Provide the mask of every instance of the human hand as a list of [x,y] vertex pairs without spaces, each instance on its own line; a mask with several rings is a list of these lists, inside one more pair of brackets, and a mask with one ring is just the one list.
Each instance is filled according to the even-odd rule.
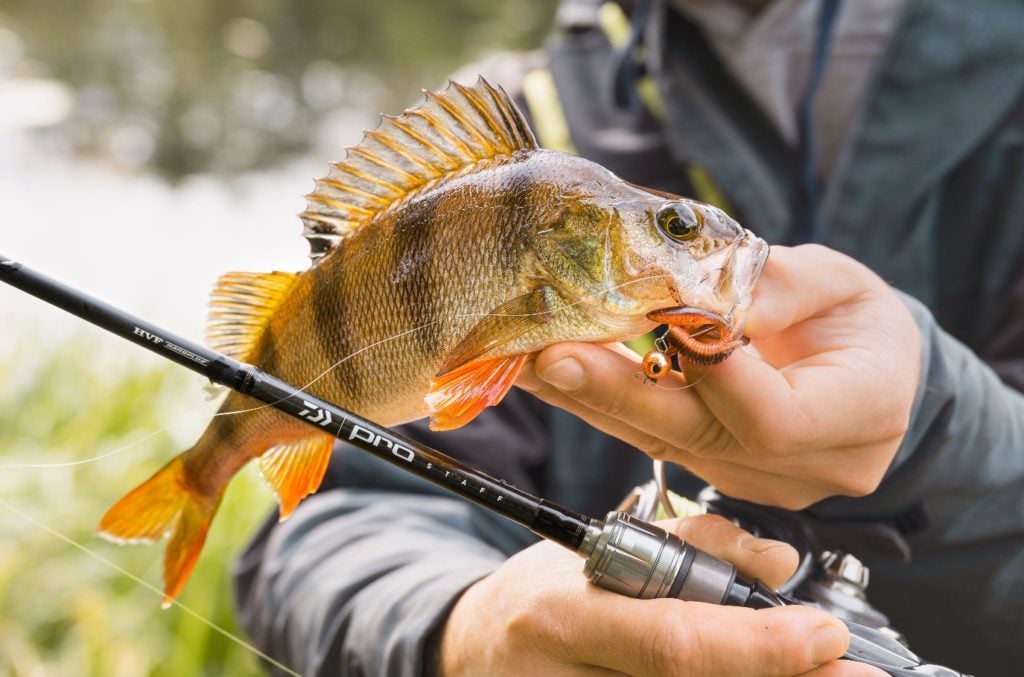
[[[795,674],[832,675],[878,675],[873,667],[837,661],[850,642],[846,627],[834,617],[811,607],[794,606],[757,610],[667,599],[640,600],[624,597],[587,583],[580,558],[554,544],[543,541],[520,552],[467,590],[451,611],[442,636],[440,651],[441,675],[449,676],[486,674],[575,675],[608,674],[652,675]],[[741,572],[778,587],[796,568],[797,552],[784,543],[756,538],[719,516],[704,516],[658,523],[703,550],[733,562]]]
[[796,510],[833,495],[863,496],[877,489],[905,434],[920,375],[920,335],[910,313],[889,286],[867,268],[852,259],[822,246],[807,245],[793,248],[774,246],[755,290],[744,333],[752,342],[719,365],[704,367],[686,364],[685,373],[671,372],[653,387],[638,380],[641,359],[622,345],[558,344],[544,350],[522,373],[517,384],[550,403],[573,412],[596,427],[635,446],[654,458],[683,465],[730,496]]

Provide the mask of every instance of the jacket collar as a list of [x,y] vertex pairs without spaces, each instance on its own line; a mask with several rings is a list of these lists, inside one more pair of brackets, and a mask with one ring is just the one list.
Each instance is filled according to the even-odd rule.
[[[906,239],[914,209],[924,195],[989,134],[1020,97],[1024,81],[1024,5],[1008,0],[910,0],[864,99],[823,200],[821,242],[870,261],[873,253],[889,251]],[[739,208],[748,224],[772,242],[785,241],[791,224],[790,198],[795,171],[794,154],[783,149],[777,136],[768,131],[761,115],[736,112],[757,108],[724,74],[707,48],[692,48],[693,30],[659,3],[648,27],[647,38],[652,67],[667,105],[666,130],[671,149],[680,160],[697,162],[709,170]],[[864,223],[880,224],[866,238]]]

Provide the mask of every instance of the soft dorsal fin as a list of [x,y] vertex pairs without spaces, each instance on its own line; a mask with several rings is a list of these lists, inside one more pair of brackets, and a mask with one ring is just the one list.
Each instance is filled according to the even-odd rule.
[[510,155],[516,151],[537,149],[537,143],[522,114],[504,90],[493,87],[481,77],[471,88],[454,82],[441,92],[426,92],[426,101],[419,107],[408,110],[400,117],[384,116],[376,129],[366,132],[361,142],[348,150],[345,160],[333,165],[329,174],[316,182],[316,189],[307,196],[307,208],[301,215],[314,263],[324,256],[349,234],[366,224],[379,212],[427,184],[486,159]]
[[220,277],[216,283],[209,302],[209,311],[206,329],[206,342],[210,347],[236,359],[245,360],[261,335],[280,302],[298,278],[299,274],[280,272],[262,273],[230,272]]

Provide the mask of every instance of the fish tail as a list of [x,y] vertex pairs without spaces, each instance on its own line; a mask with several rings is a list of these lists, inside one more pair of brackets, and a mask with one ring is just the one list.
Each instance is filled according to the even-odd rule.
[[162,605],[166,609],[180,593],[189,577],[205,541],[208,529],[219,505],[222,493],[210,496],[190,486],[185,475],[185,454],[181,454],[144,482],[126,495],[107,511],[99,525],[100,535],[110,540],[121,543],[154,542],[169,534],[170,540],[165,551],[164,566],[164,597]]

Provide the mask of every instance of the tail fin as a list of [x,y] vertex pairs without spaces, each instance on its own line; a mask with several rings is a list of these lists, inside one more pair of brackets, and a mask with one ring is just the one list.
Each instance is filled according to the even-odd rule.
[[121,543],[154,542],[170,534],[164,558],[164,594],[163,607],[167,608],[181,592],[196,562],[205,540],[210,523],[219,505],[221,495],[209,497],[189,487],[184,472],[184,453],[125,496],[107,511],[99,525],[100,534],[107,539]]

